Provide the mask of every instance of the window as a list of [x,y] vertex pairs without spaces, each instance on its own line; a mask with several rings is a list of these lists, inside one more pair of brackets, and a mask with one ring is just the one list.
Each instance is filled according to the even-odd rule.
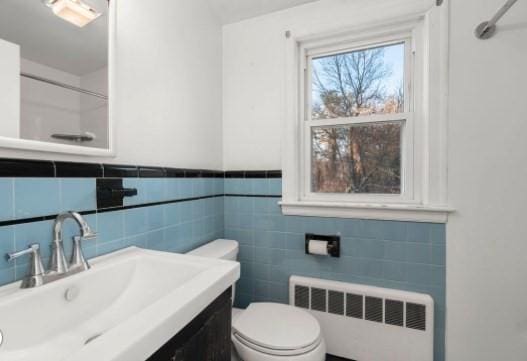
[[[405,102],[407,83],[405,76],[405,64],[409,62],[410,55],[406,53],[406,40],[392,44],[378,45],[359,49],[341,50],[335,53],[328,49],[328,54],[307,55],[306,91],[310,91],[310,97],[306,97],[308,111],[305,121],[305,134],[309,137],[310,153],[309,176],[311,180],[311,193],[367,194],[400,194],[406,190],[402,186],[401,157],[402,144],[405,130],[405,120],[400,119],[400,113],[407,111],[409,102]],[[373,115],[386,115],[377,118]]]
[[302,136],[305,147],[302,164],[307,182],[303,183],[305,198],[313,200],[370,201],[389,203],[406,201],[412,197],[412,166],[411,152],[403,153],[404,149],[413,149],[411,88],[413,55],[411,51],[411,33],[402,34],[357,41],[352,40],[305,49],[303,63],[303,96],[304,107]]
[[429,18],[420,17],[392,26],[385,26],[331,35],[289,38],[287,111],[282,210],[284,214],[299,215],[393,219],[444,222],[448,211],[445,202],[446,167],[444,163],[445,141],[445,129],[441,111],[443,107],[441,73],[445,68],[443,61],[446,57],[439,27],[430,27],[431,19],[438,20],[437,13]]

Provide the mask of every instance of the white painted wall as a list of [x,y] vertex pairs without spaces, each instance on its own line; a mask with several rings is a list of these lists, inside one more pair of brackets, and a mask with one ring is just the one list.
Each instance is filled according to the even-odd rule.
[[117,158],[82,157],[0,149],[0,157],[16,157],[123,163],[218,169],[222,168],[221,83],[221,26],[218,19],[214,16],[205,0],[157,0],[153,6],[151,1],[130,0],[117,2],[116,98],[115,103],[117,115]]
[[[473,30],[478,23],[489,18],[504,0],[451,0],[450,47],[449,180],[449,202],[457,211],[450,217],[447,227],[447,361],[488,361],[493,360],[524,361],[527,357],[527,223],[524,218],[527,193],[524,189],[527,176],[527,119],[524,105],[527,93],[527,3],[519,1],[501,21],[499,33],[492,40],[480,41],[474,37]],[[283,31],[308,28],[314,31],[329,27],[336,27],[397,12],[396,8],[388,6],[372,15],[359,10],[364,1],[324,1],[225,26],[224,31],[224,164],[226,169],[272,169],[281,167],[280,136],[283,114],[284,60]]]
[[20,46],[0,39],[0,112],[1,126],[0,135],[4,135],[10,137],[18,137],[19,133],[19,127],[20,107],[19,103],[20,95]]
[[499,31],[494,38],[484,41],[477,40],[473,35],[473,29],[480,22],[489,18],[504,1],[500,0],[452,0],[451,5],[450,107],[449,144],[449,192],[450,202],[457,212],[451,216],[447,225],[447,360],[452,361],[489,361],[494,360],[527,361],[527,224],[525,218],[527,166],[527,117],[525,113],[527,74],[527,2],[519,1],[499,23]]
[[285,31],[302,34],[336,31],[370,22],[394,18],[422,9],[429,9],[434,3],[430,0],[390,0],[373,2],[369,0],[324,0],[224,26],[223,31],[223,95],[224,165],[225,169],[281,169],[281,132],[285,114],[284,101],[285,93],[284,89],[285,73]]

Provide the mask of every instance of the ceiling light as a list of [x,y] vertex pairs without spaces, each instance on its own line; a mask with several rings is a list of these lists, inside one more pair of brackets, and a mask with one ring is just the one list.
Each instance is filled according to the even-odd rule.
[[80,0],[46,0],[46,5],[52,9],[53,13],[64,20],[69,22],[79,27],[83,27],[98,18],[101,14],[91,7]]

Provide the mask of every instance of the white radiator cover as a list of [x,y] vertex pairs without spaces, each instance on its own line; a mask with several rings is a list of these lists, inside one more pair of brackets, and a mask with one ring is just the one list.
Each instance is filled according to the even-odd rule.
[[327,345],[327,353],[358,361],[433,361],[433,353],[434,305],[433,300],[429,295],[363,285],[296,276],[291,276],[289,283],[289,304],[305,309],[317,318],[320,323],[323,335]]

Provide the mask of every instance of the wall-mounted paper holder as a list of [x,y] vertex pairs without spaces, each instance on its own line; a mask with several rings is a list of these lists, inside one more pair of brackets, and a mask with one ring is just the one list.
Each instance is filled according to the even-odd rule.
[[305,234],[305,254],[336,257],[340,257],[340,235],[320,235],[309,233]]

